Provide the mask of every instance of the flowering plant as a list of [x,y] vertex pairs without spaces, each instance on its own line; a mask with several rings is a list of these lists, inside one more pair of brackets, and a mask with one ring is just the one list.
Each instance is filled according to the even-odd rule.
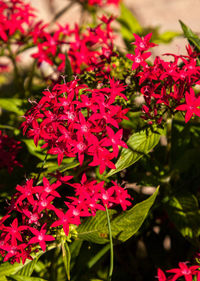
[[[137,280],[200,280],[199,267],[199,175],[199,137],[200,97],[198,89],[200,82],[200,65],[199,60],[200,40],[184,23],[180,22],[184,33],[189,42],[185,55],[165,54],[165,59],[158,56],[152,60],[151,48],[155,48],[163,36],[152,32],[148,33],[137,23],[137,31],[129,24],[134,17],[121,1],[74,1],[92,18],[93,22],[75,25],[46,23],[37,19],[37,14],[30,4],[21,0],[0,0],[1,17],[0,22],[0,80],[2,84],[0,90],[0,173],[2,177],[1,188],[0,251],[2,264],[0,270],[2,280],[96,280],[120,280]],[[110,4],[121,8],[120,25],[122,31],[117,33],[113,28],[114,16],[107,15],[93,16]],[[115,40],[120,33],[128,48],[124,53],[116,46]],[[112,269],[114,260],[120,268],[118,272]],[[180,267],[162,271],[168,267],[176,267],[177,261]],[[123,260],[124,248],[127,254]],[[175,255],[174,247],[179,249]],[[107,260],[110,255],[109,267]]]

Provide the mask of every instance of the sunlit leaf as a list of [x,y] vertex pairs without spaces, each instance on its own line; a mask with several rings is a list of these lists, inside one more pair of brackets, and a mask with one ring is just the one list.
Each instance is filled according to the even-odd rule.
[[120,10],[121,12],[120,17],[117,18],[117,21],[121,24],[121,28],[120,32],[122,35],[123,39],[128,41],[132,41],[134,40],[133,33],[139,33],[139,35],[142,31],[142,28],[139,22],[129,9],[123,3],[122,2],[120,6]]
[[162,33],[158,35],[158,36],[153,42],[158,44],[159,43],[169,43],[175,38],[178,36],[182,35],[181,34],[180,32],[172,31],[166,31]]
[[[12,276],[12,278],[14,278],[14,276],[19,275],[16,273],[22,272],[22,268],[27,266],[27,268],[30,263],[33,263],[34,259],[37,259],[45,252],[42,251],[38,252],[34,255],[33,256],[33,260],[29,260],[28,258],[24,264],[22,262],[18,263],[11,264],[8,262],[6,262],[0,265],[0,281],[7,281],[8,279],[8,277]],[[31,281],[33,280],[31,280],[26,278],[30,278],[30,277],[18,274],[25,279],[17,279],[18,280]],[[46,250],[48,251],[56,247],[56,246],[57,245],[53,244]],[[37,280],[33,279],[36,281],[43,281],[43,279],[39,280]],[[32,266],[31,265],[29,269],[32,270]],[[34,267],[36,264],[35,262]],[[12,280],[16,280],[16,279],[14,279]],[[26,273],[26,270],[25,271]],[[28,274],[28,271],[27,272]]]
[[21,108],[21,107],[24,102],[22,99],[12,98],[0,98],[0,107],[4,109],[5,110],[13,112],[19,115],[23,115],[24,113],[24,112]]
[[[179,21],[180,23],[185,36],[188,40],[191,45],[196,48],[199,53],[200,49],[200,38],[186,25],[180,20]],[[200,62],[199,58],[197,58],[198,62],[199,65],[200,63]]]
[[38,260],[42,254],[42,253],[39,255],[29,263],[26,265],[22,267],[23,268],[18,271],[18,275],[25,276],[31,276],[32,273]]
[[[157,196],[159,188],[157,189],[152,196],[142,202],[137,204],[129,210],[125,211],[118,215],[115,210],[109,210],[109,214],[111,222],[111,226],[113,239],[123,242],[133,236],[139,229],[143,223],[147,215]],[[109,237],[107,223],[107,217],[105,211],[98,211],[95,217],[89,218],[86,222],[81,224],[77,229],[79,238],[85,240],[96,243],[101,244],[107,243],[109,241]]]
[[35,145],[33,140],[31,139],[22,139],[22,140],[26,145],[29,152],[29,153],[42,160],[44,160],[45,155],[44,154],[39,146],[37,148]]
[[128,149],[124,148],[122,150],[119,158],[117,162],[115,163],[116,169],[112,169],[107,175],[107,177],[108,177],[130,166],[140,159],[142,157],[147,154],[158,144],[162,130],[150,131],[152,130],[146,130],[144,131],[138,132],[133,134],[129,139],[127,143],[128,147]]

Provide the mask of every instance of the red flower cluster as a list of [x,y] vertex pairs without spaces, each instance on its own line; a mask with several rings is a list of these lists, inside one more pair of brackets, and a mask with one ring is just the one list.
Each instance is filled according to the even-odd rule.
[[81,2],[85,4],[85,3],[91,6],[97,5],[101,7],[104,6],[108,5],[113,4],[117,6],[119,5],[120,1],[121,0],[81,0]]
[[104,172],[106,166],[115,170],[115,166],[111,160],[118,156],[118,146],[128,147],[122,140],[123,129],[119,129],[119,123],[124,119],[128,119],[125,115],[129,109],[124,109],[116,103],[116,97],[127,99],[122,92],[124,91],[124,86],[110,78],[110,87],[98,89],[90,89],[85,85],[78,85],[77,80],[62,84],[57,84],[53,87],[52,91],[48,90],[44,91],[42,99],[31,108],[25,115],[26,120],[22,124],[24,134],[28,128],[27,136],[33,138],[36,146],[39,140],[43,140],[44,144],[41,148],[48,148],[48,154],[58,155],[58,164],[60,165],[64,156],[71,157],[77,157],[81,165],[85,157],[90,162],[88,166],[100,166],[100,173]]
[[17,154],[21,147],[20,146],[20,141],[16,141],[15,139],[9,137],[5,134],[2,133],[2,131],[0,131],[0,169],[5,168],[7,168],[9,173],[10,173],[13,171],[13,167],[16,166],[22,167],[22,166],[16,159]]
[[[113,19],[112,17],[108,18],[102,15],[101,22],[96,27],[85,30],[81,28],[77,24],[74,28],[70,28],[68,25],[62,26],[58,24],[56,29],[53,32],[49,25],[50,24],[45,24],[41,21],[34,21],[35,16],[32,7],[21,0],[14,0],[10,1],[4,0],[0,0],[0,10],[1,14],[0,25],[0,39],[2,39],[0,43],[3,47],[2,54],[11,58],[10,55],[12,51],[13,60],[24,51],[24,45],[30,48],[36,47],[36,51],[31,56],[38,61],[39,67],[43,61],[52,66],[52,73],[59,73],[65,71],[66,61],[66,53],[68,54],[74,73],[80,73],[86,70],[94,70],[100,74],[110,73],[111,56],[116,56],[116,54],[113,50],[113,40],[114,38],[111,26]],[[8,64],[0,64],[0,71],[4,71],[8,68]]]
[[9,37],[13,36],[17,31],[21,32],[18,34],[25,34],[26,29],[29,27],[34,16],[33,12],[33,8],[28,4],[26,4],[21,0],[0,0],[0,15],[1,13],[0,22],[0,38],[5,42],[7,42]]
[[32,55],[39,63],[46,62],[51,65],[56,65],[59,72],[65,70],[66,54],[67,51],[74,73],[80,73],[84,70],[98,70],[102,72],[109,71],[109,68],[105,65],[110,63],[111,59],[111,56],[116,56],[113,50],[113,31],[110,26],[113,19],[112,17],[108,18],[102,16],[100,24],[93,28],[89,28],[85,31],[82,31],[77,23],[74,29],[70,29],[68,25],[64,26],[65,27],[59,25],[57,30],[52,33],[47,32],[48,25],[45,25],[40,22],[36,24],[30,34],[33,38],[34,45],[37,45],[38,51]]
[[[190,118],[194,115],[200,116],[200,98],[198,94],[197,98],[192,87],[200,83],[200,67],[197,63],[197,53],[195,53],[189,45],[187,48],[188,56],[169,54],[164,54],[173,57],[173,60],[168,62],[163,60],[159,57],[155,58],[153,65],[147,65],[146,59],[151,56],[151,52],[145,52],[150,48],[155,46],[155,44],[149,42],[151,35],[150,33],[142,39],[138,35],[134,34],[136,42],[132,43],[136,46],[135,51],[135,55],[129,54],[126,56],[133,61],[132,69],[136,72],[136,76],[139,80],[139,88],[145,99],[145,105],[143,105],[143,111],[145,114],[144,119],[155,120],[158,124],[161,123],[164,113],[168,111],[171,115],[176,112],[176,110],[186,111],[185,122],[188,122]],[[187,102],[184,104],[184,99]]]
[[[22,260],[23,264],[27,259],[32,259],[30,254],[39,248],[35,245],[39,244],[42,250],[46,251],[46,242],[52,241],[59,237],[54,234],[52,237],[52,233],[59,234],[59,230],[63,229],[67,237],[69,233],[70,225],[80,225],[82,217],[94,216],[97,210],[105,210],[105,205],[109,208],[117,204],[121,206],[124,211],[131,204],[129,200],[131,198],[127,191],[113,182],[110,187],[104,187],[104,182],[97,183],[97,180],[88,181],[85,173],[82,177],[81,183],[68,183],[72,176],[63,176],[57,173],[58,180],[52,184],[44,177],[43,180],[43,185],[33,186],[33,179],[28,180],[24,185],[16,187],[17,192],[13,197],[7,213],[0,221],[0,252],[4,258],[4,262],[9,260],[13,263]],[[73,188],[75,196],[66,196],[65,203],[57,189],[64,183]],[[55,198],[62,200],[61,203],[67,205],[67,211],[56,207],[55,202]]]
[[187,262],[179,262],[179,268],[175,268],[173,269],[167,270],[167,273],[171,273],[175,275],[171,275],[168,277],[166,277],[165,273],[160,269],[158,269],[158,271],[157,275],[158,281],[170,281],[181,280],[178,278],[183,277],[184,277],[184,280],[188,281],[192,281],[194,276],[197,278],[196,281],[200,281],[200,272],[199,270],[200,266],[198,265],[191,266],[187,266]]

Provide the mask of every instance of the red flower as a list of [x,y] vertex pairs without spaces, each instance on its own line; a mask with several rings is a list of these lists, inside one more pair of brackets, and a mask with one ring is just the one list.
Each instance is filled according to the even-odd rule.
[[187,123],[191,118],[194,114],[200,117],[200,109],[197,107],[200,107],[200,96],[197,98],[195,97],[195,93],[193,89],[191,87],[190,92],[186,92],[185,99],[186,99],[186,103],[184,104],[182,104],[175,108],[177,109],[175,110],[186,111],[185,118],[185,122]]
[[107,126],[106,128],[108,135],[109,136],[103,139],[102,138],[101,145],[104,146],[112,146],[114,155],[117,156],[119,151],[118,145],[119,146],[121,146],[125,148],[129,148],[128,147],[125,142],[122,141],[123,130],[121,129],[115,134],[113,130],[109,127]]
[[135,38],[135,42],[131,43],[133,44],[142,52],[146,51],[147,50],[152,47],[157,46],[156,44],[149,42],[151,38],[152,34],[152,33],[147,34],[144,38],[141,37],[134,33],[135,34],[133,34]]
[[188,267],[186,263],[187,262],[179,262],[179,268],[178,268],[167,270],[167,272],[172,273],[174,273],[175,274],[171,280],[172,281],[174,281],[178,279],[179,277],[184,276],[185,280],[188,281],[192,281],[192,275],[196,275],[194,274],[198,273],[199,266],[197,265]]
[[34,228],[30,227],[29,228],[31,232],[36,236],[32,238],[31,238],[29,242],[29,244],[34,244],[39,243],[39,244],[43,251],[47,250],[46,249],[46,241],[52,241],[56,239],[54,237],[50,235],[46,235],[46,231],[48,231],[44,228],[46,228],[46,223],[45,223],[40,230],[40,231]]
[[135,50],[135,55],[131,54],[127,54],[126,57],[131,60],[133,61],[132,70],[134,70],[141,66],[144,67],[148,66],[147,65],[146,59],[151,56],[151,53],[150,52],[144,53],[140,53],[142,52],[138,49]]
[[157,276],[156,276],[158,279],[158,281],[167,281],[167,279],[164,272],[159,268],[158,268],[157,272]]

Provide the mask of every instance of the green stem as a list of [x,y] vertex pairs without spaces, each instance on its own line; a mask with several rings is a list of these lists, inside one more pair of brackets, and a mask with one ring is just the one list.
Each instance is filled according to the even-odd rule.
[[89,269],[93,267],[101,258],[101,257],[105,255],[110,248],[110,244],[108,244],[100,250],[95,256],[91,258],[87,264],[87,266]]
[[105,204],[107,218],[108,228],[109,233],[110,245],[110,267],[107,280],[110,281],[111,281],[113,271],[114,261],[113,245],[112,234],[110,219],[108,210],[106,205]]

